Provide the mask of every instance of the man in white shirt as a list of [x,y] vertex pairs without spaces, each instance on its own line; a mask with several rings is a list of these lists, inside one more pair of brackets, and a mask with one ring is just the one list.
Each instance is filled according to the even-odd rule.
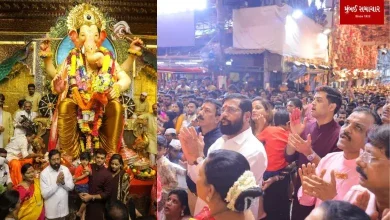
[[14,128],[15,126],[14,135],[15,137],[21,134],[26,134],[26,128],[25,128],[27,124],[25,121],[24,117],[28,119],[29,121],[33,122],[33,121],[38,115],[37,113],[32,111],[32,102],[28,101],[25,101],[24,104],[24,110],[17,113],[14,120]]
[[170,143],[173,139],[177,139],[177,137],[176,130],[173,128],[169,128],[165,131],[164,135],[167,141],[167,143]]
[[37,132],[28,130],[25,135],[18,135],[11,138],[11,140],[6,147],[7,155],[6,160],[7,158],[8,164],[10,169],[11,179],[14,185],[18,185],[22,181],[21,168],[26,163],[40,162],[40,160],[44,156],[40,154],[36,154],[33,152],[31,144],[35,138]]
[[10,175],[9,168],[6,162],[7,162],[5,158],[6,158],[1,155],[2,154],[6,153],[5,149],[1,148],[0,147],[0,185],[3,186],[7,186],[8,189],[11,189],[13,185],[12,186],[12,181]]
[[189,101],[189,102],[186,107],[187,107],[187,109],[186,113],[185,118],[182,124],[182,128],[192,126],[192,122],[196,120],[197,116],[198,103],[197,103],[194,101]]
[[[235,151],[241,153],[249,162],[251,169],[255,176],[257,182],[261,187],[264,172],[267,166],[267,156],[263,145],[253,134],[250,124],[252,108],[251,100],[245,96],[238,94],[233,94],[226,97],[224,101],[221,113],[220,128],[223,136],[217,140],[210,148],[208,152],[209,153],[219,149],[223,149]],[[204,160],[203,148],[204,146],[203,138],[201,134],[197,135],[196,130],[192,127],[190,128],[183,128],[180,134],[179,138],[182,144],[182,148],[189,165],[187,170],[191,179],[196,182],[198,177],[199,169]],[[205,202],[198,198],[194,213],[194,217],[206,206]],[[252,215],[258,220],[259,204],[257,199],[251,207]]]
[[42,172],[40,176],[40,182],[41,192],[43,197],[45,201],[45,214],[47,219],[61,219],[65,220],[69,214],[68,199],[68,193],[73,190],[74,186],[72,176],[68,168],[60,164],[61,162],[61,156],[59,150],[54,149],[49,152],[49,160],[50,166],[46,167]]
[[183,93],[190,90],[190,88],[191,87],[187,86],[187,79],[185,78],[181,78],[180,81],[180,85],[177,86],[175,90],[176,93]]

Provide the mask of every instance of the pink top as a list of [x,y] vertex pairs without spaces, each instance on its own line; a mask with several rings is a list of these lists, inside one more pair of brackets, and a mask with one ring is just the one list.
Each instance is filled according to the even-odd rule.
[[[330,153],[323,157],[320,162],[316,169],[316,174],[319,175],[323,169],[327,170],[324,176],[324,180],[331,183],[331,178],[330,174],[333,169],[335,172],[336,180],[336,184],[337,196],[332,200],[343,200],[345,196],[352,186],[359,184],[360,174],[356,170],[356,159],[350,160],[346,160],[344,157],[343,152],[333,152],[335,153]],[[322,203],[320,199],[303,194],[301,186],[299,190],[297,196],[300,204],[306,206],[311,206],[315,204],[316,207]]]

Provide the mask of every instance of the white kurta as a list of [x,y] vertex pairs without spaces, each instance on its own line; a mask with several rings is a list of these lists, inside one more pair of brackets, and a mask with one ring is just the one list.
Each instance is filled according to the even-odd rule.
[[[224,135],[218,139],[216,141],[209,149],[208,154],[216,150],[221,149],[235,151],[243,155],[248,161],[250,165],[250,168],[254,175],[257,183],[261,186],[263,178],[263,174],[266,169],[268,163],[265,149],[263,145],[253,134],[251,127],[235,137],[231,139],[227,139],[226,135]],[[198,177],[199,169],[201,165],[200,164],[196,166],[188,166],[189,174],[192,180],[196,183]],[[194,213],[194,217],[207,205],[204,201],[199,198],[198,197]],[[259,204],[257,199],[252,205],[250,209],[256,220],[258,217],[258,212]]]
[[[40,182],[41,192],[45,202],[45,214],[47,218],[52,219],[65,217],[69,214],[68,197],[68,192],[73,190],[74,185],[71,173],[67,167],[61,165],[58,171],[54,170],[51,166],[46,167],[42,172],[40,176]],[[64,174],[64,179],[65,183],[64,185],[56,183],[58,175],[62,171]]]
[[25,135],[20,135],[20,134],[17,136],[15,136],[11,138],[11,140],[5,148],[7,151],[7,160],[10,161],[14,159],[22,159],[33,153],[32,148],[33,147],[29,146],[28,141]]
[[26,116],[29,120],[33,121],[38,115],[36,112],[30,112],[30,114],[28,114],[24,109],[23,111],[19,111],[15,116],[14,123],[15,130],[14,131],[14,136],[23,135],[27,134],[25,130],[21,128],[17,128],[16,126],[20,126],[21,124],[22,119],[23,121],[22,115]]

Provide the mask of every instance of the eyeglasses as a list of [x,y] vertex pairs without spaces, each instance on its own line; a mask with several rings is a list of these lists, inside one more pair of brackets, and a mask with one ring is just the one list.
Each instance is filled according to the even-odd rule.
[[366,151],[364,151],[363,154],[360,155],[360,159],[365,163],[370,164],[373,158],[374,158],[371,154]]
[[373,161],[378,160],[386,160],[383,158],[378,158],[373,156],[369,153],[366,151],[364,151],[360,156],[360,158],[364,163],[369,164]]
[[221,111],[221,113],[227,112],[229,114],[233,114],[241,110],[239,108],[227,107],[226,108],[222,108]]

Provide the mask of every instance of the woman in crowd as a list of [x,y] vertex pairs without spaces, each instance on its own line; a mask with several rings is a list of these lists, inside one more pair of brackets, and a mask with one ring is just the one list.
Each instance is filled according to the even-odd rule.
[[166,114],[166,118],[163,124],[163,125],[164,130],[160,133],[164,133],[168,128],[174,128],[175,126],[174,119],[178,118],[176,117],[176,113],[172,111],[167,111]]
[[[251,121],[253,135],[254,134],[256,136],[260,135],[261,132],[273,123],[273,114],[274,114],[272,105],[265,99],[258,97],[257,97],[252,100],[252,123]],[[263,197],[260,197],[259,202],[259,213],[262,213],[261,219],[266,217],[266,213],[264,209],[263,201]]]
[[183,113],[184,109],[184,107],[182,103],[179,102],[175,102],[171,104],[171,109],[175,114],[175,119],[174,117],[173,121],[176,131],[176,132],[178,135],[182,126],[182,124],[185,118],[185,114]]
[[18,213],[20,206],[19,192],[15,190],[8,190],[10,191],[6,191],[0,195],[0,219],[3,220],[14,220],[18,219]]
[[124,163],[121,155],[117,154],[115,154],[110,158],[109,165],[109,171],[111,171],[113,178],[111,183],[112,187],[111,194],[111,199],[115,200],[119,200],[123,202],[125,204],[127,204],[129,197],[129,182],[130,178],[128,174],[125,172],[124,167]]
[[284,156],[289,134],[289,112],[285,109],[278,109],[274,116],[274,126],[267,126],[257,137],[264,145],[267,154],[268,162],[267,168],[264,174],[263,178],[265,182],[263,182],[263,190],[265,191],[264,200],[264,207],[268,219],[289,219],[289,187],[290,179],[289,172],[285,173],[286,168],[288,165]]
[[259,97],[257,97],[252,100],[252,132],[256,135],[260,134],[261,130],[262,131],[268,126],[272,124],[273,117],[273,113],[272,111],[273,109],[270,103],[266,100]]
[[164,215],[161,220],[186,220],[190,218],[190,212],[188,202],[188,196],[186,191],[179,189],[175,190],[173,190],[168,194],[168,198],[165,204],[164,209]]
[[[288,100],[287,105],[287,110],[289,113],[293,113],[291,112],[296,108],[297,108],[302,111],[303,107],[302,101],[300,99],[296,98],[292,98]],[[304,118],[303,116],[302,118]]]
[[204,207],[203,211],[194,219],[205,220],[207,219],[212,220],[221,220],[240,219],[251,220],[255,218],[249,209],[253,200],[263,195],[261,189],[257,184],[254,176],[250,169],[249,163],[243,155],[234,151],[220,149],[209,154],[199,171],[199,177],[196,184],[198,197],[207,202],[208,207]]
[[370,220],[370,218],[362,209],[347,202],[335,200],[329,200],[324,202],[319,206],[312,211],[309,216],[307,216],[305,220],[334,220],[338,219],[361,220]]
[[111,183],[112,187],[111,194],[111,200],[113,201],[118,200],[122,202],[123,204],[127,205],[129,213],[131,218],[135,220],[136,216],[141,216],[141,214],[136,210],[135,205],[133,201],[130,197],[129,195],[130,185],[130,178],[129,174],[125,172],[124,165],[124,163],[121,155],[117,154],[115,154],[110,158],[109,165],[109,170],[112,174],[113,178]]
[[31,164],[27,163],[22,166],[21,171],[23,179],[21,183],[14,188],[19,192],[21,202],[21,206],[18,215],[18,220],[44,220],[45,218],[44,203],[42,195],[41,197],[40,183],[39,179],[35,177],[35,170]]

